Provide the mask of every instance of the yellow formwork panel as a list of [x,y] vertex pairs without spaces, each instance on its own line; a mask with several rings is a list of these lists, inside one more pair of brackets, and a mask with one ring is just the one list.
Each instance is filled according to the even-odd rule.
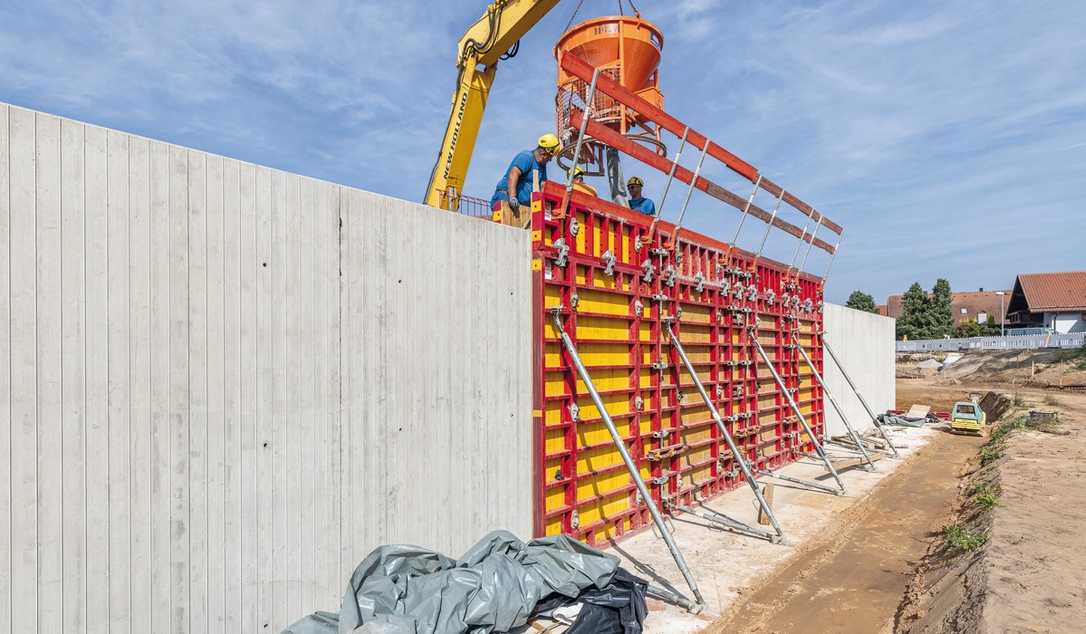
[[[602,391],[619,390],[625,390],[631,388],[631,370],[618,368],[620,369],[595,369],[590,372],[592,378],[598,390]],[[546,396],[558,396],[566,394],[565,382],[561,372],[547,372],[545,391]],[[586,385],[578,377],[576,385],[577,394],[584,395],[588,393]]]
[[681,341],[684,345],[711,344],[711,328],[706,326],[702,326],[687,324],[683,324],[679,336]]
[[683,315],[681,320],[685,323],[683,327],[685,331],[688,322],[693,322],[703,324],[709,324],[711,320],[711,308],[706,306],[691,304],[682,304]]
[[625,296],[600,290],[584,289],[578,289],[578,311],[592,312],[618,316],[630,316],[629,299]]
[[712,427],[708,426],[695,430],[684,430],[681,432],[681,436],[684,443],[689,444],[710,440],[713,436]]
[[698,486],[704,484],[711,479],[712,476],[710,464],[705,466],[695,469],[683,475],[681,479],[684,487]]
[[[799,390],[797,399],[799,402],[810,401],[812,398],[813,394],[812,390],[808,388]],[[801,412],[806,415],[813,411],[813,405],[810,403],[806,403],[800,406]]]
[[[624,414],[630,411],[629,397],[625,394],[606,394],[601,396],[608,413],[614,416]],[[577,403],[579,407],[581,420],[601,417],[600,414],[591,399],[587,394],[587,389],[583,389],[578,391]]]
[[711,361],[711,348],[698,344],[693,344],[689,345],[683,342],[687,355],[693,363],[703,363]]
[[[684,367],[680,371],[680,385],[693,387],[694,383],[690,373]],[[708,368],[698,370],[697,375],[703,384],[711,380],[710,377],[710,373]],[[695,390],[693,393],[700,401],[700,397]]]
[[[545,461],[545,483],[549,484],[562,481],[557,477],[560,472],[562,463],[560,458],[552,458]],[[561,499],[554,507],[548,506],[548,509],[559,508],[562,504]],[[549,499],[554,496],[554,491],[547,494]],[[564,479],[568,474],[562,474]]]
[[814,385],[814,381],[813,377],[809,374],[805,375],[801,373],[800,388],[809,388]]
[[[607,444],[607,451],[612,451],[617,461],[619,454],[612,446],[612,439],[605,423],[600,421],[588,423],[578,423],[576,430],[577,445],[579,449],[590,446]],[[615,420],[615,426],[623,438],[631,438],[637,435],[640,430],[640,424],[637,419]],[[595,470],[617,462],[608,462],[601,465],[594,465]]]
[[[575,238],[575,253],[586,253],[586,239],[588,231],[579,231]],[[578,224],[581,228],[587,226],[586,219],[587,221],[587,214],[578,211],[575,215]]]
[[803,347],[809,351],[812,346],[812,337],[810,333],[806,334],[800,334],[797,338],[800,343]]
[[[546,511],[549,512],[565,507],[565,491],[563,487],[555,487],[547,492],[546,499]],[[548,478],[551,482],[550,476],[557,472],[558,466],[557,464],[548,469]]]
[[560,428],[555,429],[547,429],[545,432],[545,454],[552,455],[566,449],[565,442],[565,430]]
[[[680,419],[683,424],[694,424],[704,422],[711,419],[711,415],[703,400],[698,396],[688,396],[686,401],[687,405],[680,409],[681,414]],[[696,398],[697,400],[691,400]]]

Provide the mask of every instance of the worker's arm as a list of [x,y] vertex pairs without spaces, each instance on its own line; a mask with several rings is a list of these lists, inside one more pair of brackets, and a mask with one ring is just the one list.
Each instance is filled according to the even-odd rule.
[[511,206],[515,208],[519,206],[519,200],[517,196],[519,182],[522,172],[520,168],[516,166],[512,166],[509,171],[507,182],[508,186],[509,202]]

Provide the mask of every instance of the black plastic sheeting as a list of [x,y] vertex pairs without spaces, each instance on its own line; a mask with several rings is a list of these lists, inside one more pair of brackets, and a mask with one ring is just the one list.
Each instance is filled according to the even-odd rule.
[[522,542],[511,533],[501,530],[491,532],[467,551],[459,560],[417,546],[391,545],[376,548],[356,567],[345,592],[339,614],[316,612],[285,629],[283,634],[328,634],[364,632],[387,634],[485,634],[508,631],[525,624],[533,614],[582,601],[580,613],[568,631],[573,634],[639,634],[647,611],[645,600],[646,583],[618,566],[618,559],[563,535]]

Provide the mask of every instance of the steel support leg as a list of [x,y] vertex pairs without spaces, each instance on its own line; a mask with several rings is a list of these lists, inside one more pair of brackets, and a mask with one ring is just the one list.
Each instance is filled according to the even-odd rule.
[[839,475],[829,459],[821,443],[815,435],[777,370],[759,341],[753,325],[748,330],[748,335],[754,344],[757,351],[770,370],[772,375],[807,434],[828,471],[833,476],[840,490],[834,492],[839,495],[845,494],[846,489]]
[[859,449],[871,472],[876,469],[873,461],[859,435],[849,421],[845,413],[838,403],[832,392],[825,383],[810,357],[794,332],[793,334],[793,340],[797,348],[812,372],[819,385],[821,386],[830,402],[846,427],[850,436]]
[[[665,321],[664,326],[669,337],[672,345],[692,378],[696,388],[710,412],[712,417],[738,464],[759,505],[770,521],[776,533],[774,541],[779,541],[783,536],[783,532],[773,511],[765,499],[746,460],[731,434],[727,429],[716,407],[712,401],[678,338],[673,331],[670,321]],[[743,529],[766,537],[773,537],[769,532],[742,524]]]
[[883,426],[866,401],[837,357],[829,343],[823,338],[823,348],[829,355],[841,372],[847,383],[859,400],[872,420],[874,425],[887,444],[894,457],[898,457],[899,453],[888,436]]
[[624,443],[588,371],[584,365],[573,342],[564,329],[560,313],[556,309],[552,314],[554,325],[561,338],[564,347],[569,354],[577,372],[587,389],[624,462],[629,474],[648,509],[653,520],[691,591],[695,600],[692,604],[688,599],[683,607],[692,612],[700,612],[705,603],[695,580],[686,562],[651,495]]

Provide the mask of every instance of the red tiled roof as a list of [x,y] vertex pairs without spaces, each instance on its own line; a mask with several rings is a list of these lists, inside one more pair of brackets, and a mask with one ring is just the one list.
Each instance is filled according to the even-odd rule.
[[1086,271],[1072,272],[1021,274],[1018,279],[1031,312],[1041,311],[1086,310]]
[[[996,291],[966,291],[964,292],[952,292],[952,316],[956,324],[965,321],[976,321],[979,313],[984,313],[994,319],[996,323],[1000,323],[1000,315],[1001,299]],[[900,318],[903,313],[903,294],[888,295],[885,314],[895,318]],[[1010,299],[1011,291],[1007,290],[1003,302],[1004,310]],[[965,313],[960,312],[962,308],[966,309]]]

